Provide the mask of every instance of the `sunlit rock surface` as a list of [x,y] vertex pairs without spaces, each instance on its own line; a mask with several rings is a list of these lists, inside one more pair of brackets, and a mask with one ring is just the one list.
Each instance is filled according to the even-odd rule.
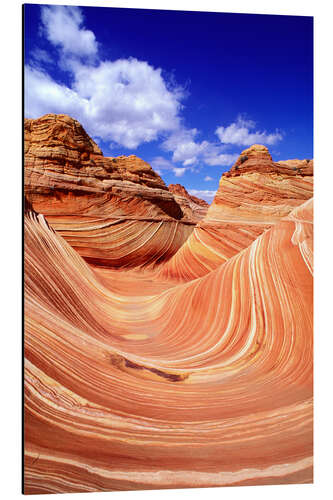
[[182,185],[178,184],[170,184],[168,187],[169,191],[173,193],[175,199],[182,209],[183,213],[187,215],[191,219],[195,220],[198,222],[206,215],[209,205],[206,201],[194,196],[189,194],[186,189]]
[[79,122],[65,115],[49,114],[35,120],[29,119],[25,120],[25,191],[27,199],[36,211],[44,214],[48,221],[81,255],[94,264],[121,267],[153,266],[170,258],[188,238],[199,218],[188,206],[185,214],[158,174],[145,162],[136,156],[109,158],[103,156],[98,146],[86,133]]
[[162,276],[182,281],[190,280],[205,275],[249,245],[261,234],[275,224],[283,217],[287,215],[295,208],[313,196],[313,160],[291,160],[278,163],[274,163],[266,146],[254,145],[241,153],[239,158],[230,171],[223,174],[215,198],[203,220],[198,223],[190,237],[178,252],[163,267]]
[[[203,278],[184,284],[153,283],[133,272],[131,295],[116,293],[110,282],[108,287],[62,237],[53,231],[42,216],[30,212],[26,218],[25,367],[25,488],[27,493],[40,493],[129,489],[312,482],[312,203],[311,199],[260,236],[249,246]],[[121,280],[121,274],[114,272],[114,281]]]
[[[239,485],[306,483],[313,481],[312,329],[313,285],[312,162],[296,160],[274,163],[265,147],[256,145],[244,152],[229,173],[223,175],[214,203],[186,241],[185,227],[193,230],[195,215],[184,213],[184,194],[172,194],[150,167],[135,157],[116,157],[117,168],[99,178],[94,169],[109,162],[75,120],[47,114],[43,119],[27,122],[25,245],[25,443],[24,493],[32,494]],[[89,152],[89,160],[75,161],[64,174],[54,156],[59,141],[66,145],[64,155]],[[161,226],[152,249],[153,236],[143,222]],[[43,160],[43,145],[56,143],[51,152],[47,149]],[[50,129],[60,121],[61,125],[50,139]],[[105,181],[115,183],[104,191]],[[167,228],[173,227],[174,233],[167,235]]]

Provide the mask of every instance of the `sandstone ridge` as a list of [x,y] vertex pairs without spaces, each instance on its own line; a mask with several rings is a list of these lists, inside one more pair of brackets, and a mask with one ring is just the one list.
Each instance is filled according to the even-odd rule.
[[134,155],[114,157],[104,157],[99,147],[89,136],[78,121],[66,115],[47,114],[37,119],[25,119],[25,170],[24,179],[26,200],[35,211],[44,215],[51,226],[56,230],[84,257],[98,264],[119,267],[145,265],[153,265],[171,257],[185,241],[192,231],[194,226],[203,215],[197,205],[187,205],[184,211],[159,175],[153,170],[149,164]]
[[259,236],[290,213],[294,209],[308,200],[313,196],[313,160],[289,160],[281,162],[274,162],[266,146],[256,144],[244,150],[230,170],[222,175],[213,203],[209,207],[206,215],[197,225],[194,231],[184,245],[161,270],[162,275],[171,278],[187,281],[206,274],[248,246]]
[[[123,198],[127,196],[137,196],[154,204],[158,213],[177,219],[182,219],[183,215],[179,206],[175,201],[161,177],[152,169],[150,165],[134,155],[110,158],[104,157],[99,147],[88,135],[78,121],[66,115],[47,114],[37,120],[25,119],[25,192],[29,200],[37,205],[43,200],[43,194],[55,198],[53,205],[59,212],[59,198],[61,198],[61,208],[65,210],[66,200],[66,195],[70,195],[70,205],[73,205],[73,196],[81,195],[80,212],[84,208],[87,213],[87,206],[84,206],[82,195],[116,195]],[[97,202],[93,209],[92,204],[88,203],[90,212],[98,213]],[[37,210],[45,208],[41,206],[36,206]]]
[[273,162],[271,155],[267,147],[263,145],[255,144],[244,150],[230,170],[222,175],[226,177],[237,176],[252,173],[261,173],[281,175],[295,176],[299,175],[304,176],[313,176],[313,160],[308,159],[304,160],[299,160],[295,159],[277,162]]
[[[29,170],[37,170],[53,172],[59,176],[56,183],[56,177],[49,176],[49,186],[62,188],[59,181],[64,180],[64,189],[70,182],[82,189],[89,191],[88,189],[105,191],[113,184],[107,181],[126,181],[168,191],[164,182],[158,174],[152,169],[150,165],[134,155],[114,157],[104,157],[99,147],[88,135],[78,121],[66,115],[47,114],[37,120],[25,119],[25,164],[29,180]],[[45,188],[49,187],[44,183]],[[99,181],[104,181],[102,185]]]
[[[26,123],[26,188],[24,248],[24,341],[24,461],[24,494],[36,494],[272,484],[305,483],[313,482],[313,211],[311,166],[305,159],[274,163],[266,147],[254,145],[221,181],[214,200],[208,209],[192,200],[182,185],[167,187],[145,162],[134,157],[105,158],[77,121],[64,116],[49,115]],[[208,213],[194,227],[195,221],[204,210]]]
[[194,203],[204,207],[208,208],[209,204],[204,200],[197,197],[189,194],[185,187],[180,184],[169,184],[168,189],[175,195],[186,198],[193,202]]
[[178,184],[170,184],[168,187],[169,191],[172,192],[178,204],[180,205],[185,216],[198,222],[206,215],[209,204],[205,201],[201,199],[189,194],[186,189],[182,185]]

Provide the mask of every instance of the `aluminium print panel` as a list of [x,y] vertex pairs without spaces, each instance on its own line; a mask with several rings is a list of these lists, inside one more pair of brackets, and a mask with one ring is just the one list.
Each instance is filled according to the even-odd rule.
[[313,297],[312,208],[313,186],[313,90],[312,17],[301,17],[24,4],[24,143],[24,257],[25,261],[24,292],[24,494],[32,494],[303,483],[313,482],[313,420],[312,389]]

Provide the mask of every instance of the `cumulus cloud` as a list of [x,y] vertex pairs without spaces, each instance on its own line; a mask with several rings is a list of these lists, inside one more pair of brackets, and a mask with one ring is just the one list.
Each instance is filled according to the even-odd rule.
[[[133,149],[143,143],[155,140],[162,134],[169,133],[179,128],[181,103],[183,96],[181,88],[164,81],[161,69],[153,67],[146,62],[134,58],[110,61],[83,62],[78,56],[97,54],[97,44],[94,34],[82,26],[83,18],[80,9],[76,7],[44,7],[42,11],[42,21],[49,41],[60,49],[60,65],[70,73],[71,86],[60,84],[44,71],[30,64],[26,66],[26,82],[25,89],[26,117],[36,118],[46,113],[67,113],[79,120],[92,136]],[[59,28],[63,22],[64,32]]]
[[93,56],[97,54],[98,50],[97,42],[93,32],[84,28],[82,25],[84,21],[81,10],[73,6],[44,6],[41,10],[41,16],[45,34],[50,43],[62,49],[66,54],[74,54],[80,56]]
[[43,50],[44,49],[35,48],[32,52],[32,56],[35,61],[35,62],[40,63],[40,62],[48,64],[52,64],[53,62],[53,60],[47,51]]
[[163,142],[162,147],[167,151],[173,152],[173,161],[178,162],[182,162],[184,166],[193,165],[197,160],[198,155],[204,151],[208,144],[208,141],[195,142],[194,137],[198,134],[198,130],[194,128],[192,129],[187,129],[183,128],[176,131],[172,134]]
[[173,92],[168,89],[161,75],[161,69],[155,69],[147,63],[136,59],[125,59],[112,62],[102,62],[94,69],[84,66],[77,66],[75,74],[75,81],[72,87],[82,99],[89,100],[89,109],[87,114],[89,118],[89,129],[92,133],[105,139],[109,138],[128,148],[136,148],[140,143],[149,142],[157,138],[159,133],[175,130],[179,124],[178,112],[180,108],[179,95],[177,91]]
[[211,203],[213,200],[215,196],[216,192],[216,190],[205,190],[189,189],[188,191],[191,195],[199,197],[204,199],[209,203]]
[[195,162],[196,164],[196,157],[192,157],[187,159],[183,162],[184,167],[185,166],[189,166],[194,164]]
[[48,74],[43,71],[28,65],[25,69],[25,92],[26,116],[30,118],[36,118],[47,113],[63,113],[68,114],[82,121],[85,112],[85,108],[89,104],[80,98],[77,93],[64,85],[59,84],[52,79]]
[[161,156],[157,156],[150,162],[152,167],[155,171],[160,170],[158,171],[167,170],[173,170],[174,167],[175,169],[175,165],[173,163]]
[[183,166],[186,167],[195,165],[199,161],[211,166],[227,166],[233,164],[236,160],[238,156],[237,154],[223,154],[222,152],[226,146],[215,144],[205,140],[203,141],[197,141],[196,137],[199,133],[197,129],[189,129],[181,128],[173,133],[163,142],[162,147],[167,151],[171,151],[173,154],[172,158],[174,162],[182,162]]
[[182,177],[184,174],[186,170],[186,168],[179,168],[175,167],[173,170],[174,173],[176,177]]
[[237,154],[213,154],[213,155],[208,153],[205,157],[204,161],[207,165],[214,166],[228,166],[233,164],[237,159],[239,155]]
[[213,181],[213,178],[207,175],[204,179],[204,181],[208,182],[209,181]]
[[162,175],[162,171],[164,170],[171,171],[175,174],[176,177],[180,177],[183,176],[187,169],[186,167],[177,167],[171,162],[163,157],[159,156],[157,156],[151,161],[151,165],[154,170],[160,175]]
[[282,135],[278,131],[268,134],[265,130],[264,132],[254,131],[256,124],[251,120],[246,120],[239,116],[235,122],[226,127],[220,126],[216,129],[216,134],[222,143],[243,146],[248,146],[257,143],[272,145],[282,139]]
[[154,168],[160,172],[166,169],[171,170],[178,178],[188,170],[197,173],[199,163],[211,166],[228,166],[233,164],[238,155],[229,153],[230,145],[250,145],[256,142],[267,144],[273,144],[282,138],[280,132],[270,133],[256,131],[254,122],[238,117],[237,121],[226,127],[220,126],[215,131],[221,142],[215,143],[200,139],[199,131],[195,128],[186,128],[181,118],[182,102],[187,95],[185,89],[176,84],[173,78],[166,81],[160,68],[155,68],[147,62],[133,58],[114,60],[101,60],[98,55],[98,42],[93,32],[85,27],[81,8],[72,6],[42,6],[41,11],[41,32],[54,47],[58,56],[53,62],[67,73],[66,84],[56,80],[41,66],[51,63],[51,58],[45,50],[37,48],[31,54],[31,62],[25,67],[25,112],[27,117],[36,118],[47,113],[66,113],[80,121],[87,131],[96,141],[100,139],[109,144],[111,149],[119,145],[134,150],[141,144],[163,138],[162,149],[172,153],[172,161],[166,168],[166,160],[161,157],[155,157],[156,166]]

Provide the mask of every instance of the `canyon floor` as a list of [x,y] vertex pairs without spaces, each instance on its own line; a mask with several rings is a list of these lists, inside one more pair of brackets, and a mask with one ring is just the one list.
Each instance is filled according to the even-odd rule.
[[233,167],[222,176],[212,205],[192,196],[180,184],[167,186],[150,165],[135,156],[106,158],[77,121],[65,115],[49,114],[35,120],[25,120],[25,339],[25,442],[24,489],[26,494],[273,484],[308,483],[313,482],[313,213],[313,160],[274,162],[266,146],[254,145],[242,152]]

